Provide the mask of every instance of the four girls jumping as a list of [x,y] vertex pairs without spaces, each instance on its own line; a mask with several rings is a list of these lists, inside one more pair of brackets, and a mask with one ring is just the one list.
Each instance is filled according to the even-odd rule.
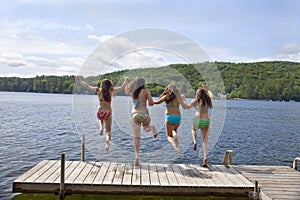
[[179,154],[181,151],[178,144],[178,135],[177,130],[180,125],[181,115],[179,107],[186,109],[193,107],[195,108],[195,113],[192,128],[192,135],[194,144],[193,149],[197,151],[197,130],[201,128],[202,136],[202,145],[204,157],[202,166],[207,168],[208,160],[207,162],[208,146],[208,138],[210,123],[210,119],[208,110],[212,107],[212,95],[205,84],[196,91],[195,98],[188,104],[186,103],[184,95],[180,93],[178,88],[174,85],[168,85],[158,99],[154,101],[149,90],[145,86],[145,78],[137,78],[129,84],[129,79],[126,78],[121,86],[117,87],[113,87],[113,84],[111,80],[107,79],[102,80],[100,87],[94,87],[81,80],[79,76],[75,77],[81,85],[92,91],[97,93],[99,101],[99,105],[97,111],[97,117],[99,120],[100,128],[99,133],[103,136],[104,124],[106,129],[106,141],[105,150],[108,151],[111,137],[112,111],[111,101],[114,94],[122,90],[132,97],[133,104],[131,114],[131,123],[134,134],[135,165],[139,166],[139,153],[140,145],[141,127],[143,127],[144,131],[148,132],[152,131],[154,139],[157,137],[157,131],[154,125],[150,124],[151,120],[147,106],[147,105],[152,106],[156,104],[166,103],[165,121],[166,125],[166,132],[167,140]]

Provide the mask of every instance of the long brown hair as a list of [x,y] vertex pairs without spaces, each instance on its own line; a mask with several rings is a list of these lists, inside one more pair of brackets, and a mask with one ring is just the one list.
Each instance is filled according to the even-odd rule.
[[211,98],[208,93],[208,91],[202,88],[199,88],[196,93],[196,96],[195,97],[197,101],[197,103],[200,103],[201,102],[202,107],[206,107],[211,108],[212,106],[212,102]]
[[132,95],[130,96],[134,99],[138,99],[139,94],[142,89],[145,89],[145,79],[140,77],[140,78],[135,79],[128,87],[127,90],[127,94]]
[[[180,93],[178,89],[175,85],[171,85],[171,84],[167,86],[164,91],[159,97],[161,97],[165,95],[166,95],[166,97],[165,102],[168,103],[172,101],[173,99],[177,97],[177,98],[181,98],[180,95]],[[171,91],[171,95],[169,92],[167,91]]]
[[109,102],[111,101],[111,97],[110,92],[112,90],[113,86],[113,84],[111,80],[109,79],[103,79],[100,86],[102,96],[105,101]]

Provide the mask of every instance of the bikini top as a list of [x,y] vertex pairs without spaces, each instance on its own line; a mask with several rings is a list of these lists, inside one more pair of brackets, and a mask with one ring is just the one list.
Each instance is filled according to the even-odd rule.
[[106,101],[103,99],[99,99],[100,102],[105,102],[111,104],[111,101]]
[[207,108],[203,107],[196,107],[194,108],[198,111],[204,110],[208,110],[210,108],[206,107]]
[[146,104],[147,102],[146,101],[136,100],[137,101],[133,102],[135,108],[136,108],[141,104]]
[[169,108],[179,108],[179,104],[175,105],[170,105],[166,104],[166,107]]

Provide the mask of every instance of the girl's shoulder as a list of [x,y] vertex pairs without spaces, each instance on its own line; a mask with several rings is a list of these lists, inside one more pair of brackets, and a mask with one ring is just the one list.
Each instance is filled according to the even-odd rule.
[[143,90],[142,88],[140,92],[144,95],[146,95],[150,93],[150,91],[148,89],[144,88]]

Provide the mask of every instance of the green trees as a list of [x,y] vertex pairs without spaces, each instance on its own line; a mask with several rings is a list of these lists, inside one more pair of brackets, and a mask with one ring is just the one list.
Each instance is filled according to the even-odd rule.
[[47,76],[41,75],[43,76],[37,76],[34,78],[28,78],[8,77],[10,78],[4,77],[0,77],[0,91],[10,91],[21,92],[52,93],[60,93],[71,94],[73,90],[74,80],[74,76],[61,76],[63,77],[55,76]]
[[[100,76],[93,76],[85,78],[85,81],[92,85],[97,86],[105,78],[111,79],[115,85],[120,85],[127,75],[131,80],[137,77],[144,77],[146,80],[147,87],[151,92],[153,96],[157,96],[163,92],[165,87],[169,84],[176,84],[182,92],[188,97],[194,97],[196,89],[200,87],[203,82],[207,82],[207,84],[217,97],[220,94],[226,94],[228,98],[260,99],[275,100],[291,100],[300,101],[300,63],[281,61],[273,61],[269,62],[243,63],[215,62],[211,62],[191,64],[173,64],[166,66],[155,68],[145,68],[129,70],[123,70],[104,74]],[[0,91],[33,92],[56,93],[81,93],[85,91],[80,85],[74,85],[74,76],[37,76],[33,78],[0,77]],[[120,95],[124,95],[123,91]]]

